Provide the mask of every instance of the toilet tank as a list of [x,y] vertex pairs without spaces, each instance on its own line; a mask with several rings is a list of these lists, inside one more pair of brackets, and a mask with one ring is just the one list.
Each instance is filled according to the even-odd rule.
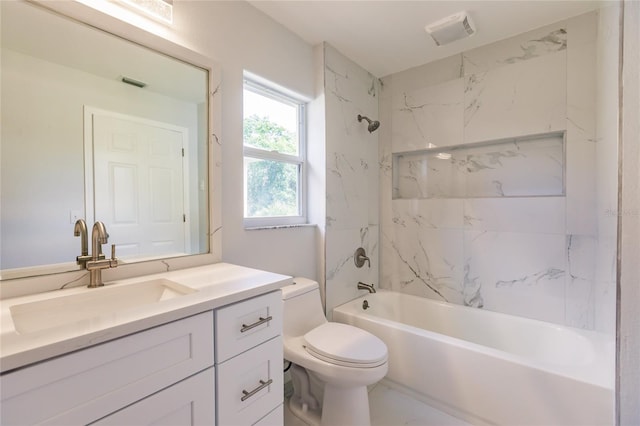
[[296,277],[293,284],[282,288],[283,310],[283,332],[284,336],[301,336],[323,323],[327,322],[322,305],[321,300],[318,283],[312,280],[306,278]]

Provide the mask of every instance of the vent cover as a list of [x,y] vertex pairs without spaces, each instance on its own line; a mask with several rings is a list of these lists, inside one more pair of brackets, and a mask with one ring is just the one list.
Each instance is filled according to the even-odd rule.
[[425,26],[425,30],[434,40],[438,46],[442,45],[471,36],[475,33],[475,29],[471,19],[467,12],[463,11],[447,17],[429,25]]

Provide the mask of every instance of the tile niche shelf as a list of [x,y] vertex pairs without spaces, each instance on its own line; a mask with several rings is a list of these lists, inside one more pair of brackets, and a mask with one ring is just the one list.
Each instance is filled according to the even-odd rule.
[[512,197],[563,196],[565,192],[564,184],[565,166],[565,131],[556,132],[474,143],[432,148],[393,154],[393,199]]

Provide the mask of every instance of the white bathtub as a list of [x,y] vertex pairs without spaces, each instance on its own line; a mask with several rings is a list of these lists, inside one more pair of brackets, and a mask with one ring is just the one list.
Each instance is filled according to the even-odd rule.
[[[614,364],[615,344],[613,338],[599,333],[564,327],[534,320],[451,304],[394,292],[379,291],[337,307],[333,312],[333,320],[354,325],[369,331],[383,340],[389,348],[389,370],[387,379],[400,385],[433,406],[475,424],[524,425],[609,425],[614,423]],[[370,307],[363,309],[365,299]]]

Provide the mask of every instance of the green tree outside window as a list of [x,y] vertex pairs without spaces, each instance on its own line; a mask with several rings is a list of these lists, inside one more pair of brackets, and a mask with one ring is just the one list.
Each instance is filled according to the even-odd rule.
[[[298,215],[298,165],[284,162],[245,157],[247,202],[247,217],[288,216]],[[297,139],[294,133],[271,121],[267,118],[252,115],[244,119],[244,145],[268,151],[290,154],[297,154]]]

